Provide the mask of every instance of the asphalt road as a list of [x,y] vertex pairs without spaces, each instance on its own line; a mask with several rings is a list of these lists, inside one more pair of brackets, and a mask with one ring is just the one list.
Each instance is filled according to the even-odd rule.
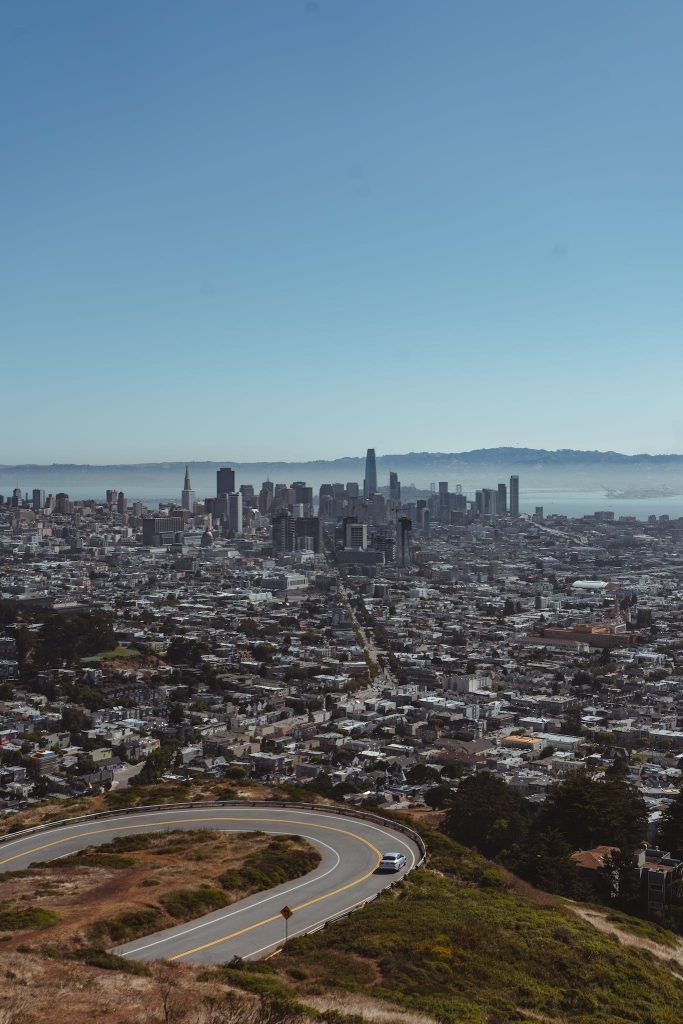
[[[257,958],[266,956],[284,942],[285,922],[279,911],[286,906],[294,912],[286,925],[289,939],[309,931],[361,904],[398,879],[419,861],[419,851],[411,839],[391,827],[331,813],[276,807],[211,807],[145,812],[65,825],[49,831],[0,842],[0,871],[22,870],[34,863],[58,859],[91,845],[106,844],[117,836],[166,829],[192,829],[205,828],[239,832],[257,830],[273,834],[296,834],[304,837],[317,847],[322,858],[317,868],[305,876],[243,900],[205,916],[115,948],[112,952],[139,960],[163,959],[196,963],[225,963],[235,956]],[[404,852],[407,862],[406,870],[396,874],[381,874],[376,871],[382,852]]]

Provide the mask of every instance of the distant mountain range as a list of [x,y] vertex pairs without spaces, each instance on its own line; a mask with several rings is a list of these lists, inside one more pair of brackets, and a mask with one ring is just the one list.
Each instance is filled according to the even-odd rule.
[[[396,471],[402,483],[422,488],[446,479],[452,489],[459,482],[465,491],[506,481],[510,474],[519,474],[522,489],[620,490],[645,489],[670,493],[683,493],[683,455],[626,455],[614,452],[499,447],[455,453],[417,452],[376,456],[379,486],[387,484],[390,471]],[[181,495],[185,462],[111,465],[64,464],[0,466],[0,493],[7,494],[17,487],[24,491],[37,487],[53,493],[64,491],[74,498],[103,498],[107,487],[122,490],[131,498],[162,499]],[[189,462],[192,485],[200,498],[215,493],[215,472],[221,466],[230,466],[235,470],[237,485],[250,482],[258,490],[264,479],[287,483],[302,479],[316,489],[323,483],[356,481],[362,484],[365,469],[363,456],[301,462],[239,462],[228,458],[221,462]]]

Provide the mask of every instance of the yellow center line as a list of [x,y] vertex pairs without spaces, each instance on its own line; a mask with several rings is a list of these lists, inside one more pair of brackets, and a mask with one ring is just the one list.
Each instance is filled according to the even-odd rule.
[[[373,875],[381,860],[381,854],[377,847],[361,836],[348,830],[312,822],[283,818],[218,816],[202,817],[195,816],[191,818],[139,823],[127,822],[122,825],[83,832],[29,849],[0,861],[0,867],[13,861],[74,840],[119,831],[123,828],[127,830],[150,828],[161,825],[190,824],[201,821],[208,822],[275,823],[280,824],[302,825],[346,835],[366,845],[376,856],[376,862],[372,869],[360,877],[336,889],[291,908],[296,912],[327,899],[358,885]],[[228,935],[193,948],[168,959],[176,960],[225,942],[277,920],[281,917],[278,913]]]

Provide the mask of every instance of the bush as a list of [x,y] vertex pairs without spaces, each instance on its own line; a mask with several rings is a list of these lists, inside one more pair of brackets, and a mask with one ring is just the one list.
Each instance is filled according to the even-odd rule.
[[176,890],[161,897],[160,902],[171,916],[180,920],[188,920],[221,908],[227,905],[228,901],[226,894],[223,890],[207,885],[203,885],[196,889]]
[[112,970],[142,976],[151,976],[152,972],[147,965],[136,961],[127,959],[94,947],[85,947],[65,954],[67,959],[80,961],[88,965],[107,970]]
[[98,921],[91,926],[89,934],[92,942],[98,946],[109,943],[120,944],[148,934],[163,926],[163,918],[161,912],[157,909],[124,912],[112,919]]
[[107,868],[114,870],[122,870],[134,867],[136,862],[133,858],[114,854],[92,851],[88,850],[77,853],[63,860],[62,866],[98,867]]
[[50,927],[59,920],[59,915],[54,911],[38,907],[23,907],[0,905],[0,931],[11,931],[37,928],[42,929]]

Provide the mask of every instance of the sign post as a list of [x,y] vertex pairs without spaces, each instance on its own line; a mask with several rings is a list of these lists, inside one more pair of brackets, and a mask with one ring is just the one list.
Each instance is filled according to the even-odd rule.
[[293,916],[293,911],[286,905],[281,909],[280,913],[284,920],[285,928],[285,942],[284,944],[286,948],[288,938],[288,920]]

